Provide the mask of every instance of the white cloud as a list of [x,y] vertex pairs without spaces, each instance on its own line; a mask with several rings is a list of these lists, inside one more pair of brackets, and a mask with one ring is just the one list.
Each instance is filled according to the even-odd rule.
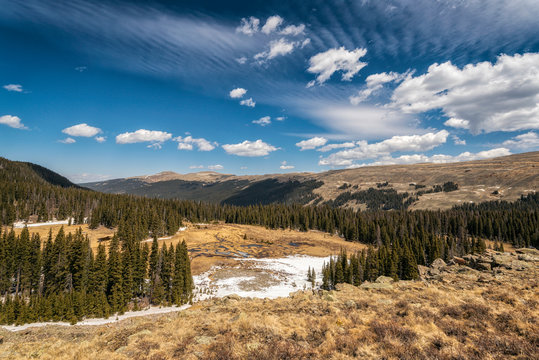
[[366,78],[366,86],[363,90],[359,91],[357,95],[349,97],[351,104],[356,105],[364,101],[368,98],[374,93],[381,89],[384,84],[391,82],[399,82],[405,79],[408,75],[408,73],[400,74],[401,73],[391,72],[388,73],[384,72],[383,73],[373,74]]
[[313,138],[306,140],[301,141],[295,144],[296,146],[300,148],[300,151],[309,150],[311,150],[324,145],[326,144],[328,140],[326,138],[322,137],[313,137]]
[[193,169],[202,169],[205,167],[202,165],[192,165],[188,168]]
[[87,70],[87,67],[85,66],[77,66],[79,67],[75,67],[75,70],[79,72],[83,72]]
[[240,64],[245,64],[247,61],[248,60],[247,57],[243,56],[236,59],[236,61]]
[[251,123],[257,124],[261,126],[266,126],[270,124],[271,124],[271,117],[269,116],[264,116],[259,119],[251,121],[253,122]]
[[99,128],[87,125],[86,123],[83,123],[76,125],[63,129],[62,132],[66,134],[71,136],[82,137],[92,137],[102,132]]
[[213,171],[217,170],[221,170],[225,167],[219,164],[215,164],[217,165],[209,165],[208,168],[209,170],[213,170]]
[[269,16],[265,24],[262,28],[261,31],[266,34],[269,34],[277,29],[283,22],[283,18],[278,15]]
[[365,166],[388,165],[403,164],[426,163],[446,163],[466,161],[479,160],[503,156],[511,155],[511,152],[506,148],[497,148],[476,153],[464,152],[456,156],[450,155],[440,154],[428,156],[422,154],[404,155],[394,158],[388,156],[374,162],[366,164],[355,164],[347,167],[350,168],[356,168]]
[[304,23],[299,25],[290,25],[285,27],[280,33],[280,34],[285,35],[296,36],[304,33],[305,27]]
[[72,174],[67,176],[72,182],[78,184],[90,182],[94,182],[107,180],[111,178],[111,175],[99,174],[81,173],[83,174]]
[[120,134],[116,136],[116,143],[121,144],[135,143],[146,142],[150,142],[153,144],[149,145],[156,148],[160,148],[160,144],[165,141],[172,139],[172,134],[166,132],[142,129],[140,129],[134,132],[127,132]]
[[362,104],[355,106],[348,104],[334,103],[317,99],[313,100],[304,101],[300,99],[298,102],[300,109],[321,126],[339,135],[341,139],[374,139],[385,138],[396,135],[404,135],[428,132],[417,128],[419,124],[414,115],[404,114],[402,112],[392,109]]
[[451,118],[444,122],[444,125],[449,127],[465,129],[469,129],[470,124],[468,120],[459,119],[453,118]]
[[247,98],[249,99],[242,100],[240,101],[240,105],[250,107],[255,107],[256,103],[252,98]]
[[280,117],[276,117],[275,120],[278,121],[282,121],[286,120],[286,117],[282,116],[278,116]]
[[245,170],[249,168],[246,166],[241,166],[240,169],[243,170]]
[[504,141],[502,145],[510,148],[514,148],[530,150],[534,149],[539,148],[539,137],[536,132],[530,131],[530,132],[516,136],[509,140]]
[[106,137],[100,136],[96,136],[95,139],[97,142],[102,143],[106,141]]
[[225,151],[229,154],[240,156],[251,157],[265,156],[272,152],[278,150],[278,148],[264,142],[260,139],[253,142],[246,140],[241,143],[235,144],[226,144],[222,146]]
[[539,128],[539,53],[527,53],[522,55],[500,55],[495,63],[485,62],[465,65],[461,70],[450,62],[430,65],[426,74],[405,79],[393,92],[391,105],[407,113],[419,113],[440,108],[449,119],[444,125],[468,129],[473,133],[500,131],[513,131]]
[[324,152],[326,152],[341,148],[352,148],[356,146],[356,143],[354,142],[345,142],[343,143],[326,145],[322,147],[317,149],[317,151]]
[[278,56],[282,56],[291,53],[294,49],[299,43],[297,42],[291,42],[283,38],[278,39],[280,40],[274,40],[270,42],[270,50],[258,53],[254,56],[254,59],[262,63],[267,60],[272,59]]
[[252,16],[248,18],[243,18],[242,17],[240,26],[236,28],[236,32],[238,32],[251,36],[257,32],[258,32],[259,28],[260,20],[257,18]]
[[454,135],[453,134],[452,138],[454,142],[455,145],[466,145],[466,140],[462,139],[461,140],[458,136]]
[[314,74],[318,74],[316,81],[321,84],[327,81],[335,72],[340,71],[342,72],[342,81],[350,81],[354,75],[357,73],[368,64],[358,60],[367,54],[367,50],[363,48],[358,48],[352,51],[348,51],[343,47],[339,48],[334,48],[317,54],[309,59],[310,66],[307,71]]
[[429,133],[422,135],[416,135],[394,136],[391,138],[377,143],[369,144],[365,141],[358,141],[357,146],[348,150],[343,150],[320,159],[319,165],[342,166],[349,166],[354,165],[356,160],[373,159],[383,156],[387,156],[394,152],[428,151],[440,145],[445,143],[449,134],[446,130],[442,130],[436,133]]
[[247,92],[247,90],[243,88],[235,88],[229,92],[229,96],[232,98],[242,98]]
[[178,136],[172,140],[178,142],[178,150],[193,150],[193,145],[197,147],[199,151],[212,151],[218,143],[213,143],[203,138],[194,138],[191,136],[184,137]]
[[13,92],[23,92],[23,90],[22,85],[18,84],[7,84],[9,85],[4,85],[3,88],[8,91]]
[[25,125],[21,123],[21,119],[17,116],[7,115],[2,115],[4,116],[0,116],[0,124],[6,125],[13,128],[18,129],[27,129]]
[[68,144],[72,144],[76,142],[76,140],[70,137],[65,138],[67,139],[59,140],[60,143]]
[[288,161],[285,161],[281,162],[281,164],[280,169],[285,170],[293,169],[296,167],[292,165],[288,165],[287,162]]

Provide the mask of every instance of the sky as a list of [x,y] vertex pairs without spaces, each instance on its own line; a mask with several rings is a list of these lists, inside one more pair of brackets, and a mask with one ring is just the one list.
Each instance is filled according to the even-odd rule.
[[465,161],[539,150],[539,3],[535,0],[424,0],[216,1],[82,1],[0,0],[0,157],[37,163],[60,173],[78,183],[170,171],[182,173],[212,171],[235,174],[257,174],[332,170],[375,165]]

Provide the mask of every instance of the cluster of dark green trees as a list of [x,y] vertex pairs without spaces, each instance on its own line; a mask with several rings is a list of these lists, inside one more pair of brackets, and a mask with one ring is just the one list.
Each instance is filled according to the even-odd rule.
[[333,289],[337,283],[347,283],[358,286],[365,281],[373,281],[380,276],[387,276],[397,280],[411,280],[419,278],[418,265],[428,265],[438,258],[448,261],[454,256],[460,256],[471,253],[483,253],[486,249],[486,244],[483,239],[471,238],[460,239],[452,237],[441,237],[428,234],[426,238],[405,238],[389,243],[385,243],[377,249],[371,246],[366,250],[349,255],[343,250],[336,258],[331,258],[329,262],[322,267],[322,288],[328,290]]
[[180,243],[175,247],[159,247],[155,238],[150,249],[148,244],[115,235],[107,248],[102,242],[94,255],[87,238],[80,229],[74,234],[65,234],[62,227],[54,239],[51,232],[42,246],[39,234],[31,235],[25,227],[17,237],[13,229],[0,232],[0,298],[0,324],[17,324],[40,321],[66,321],[75,322],[85,317],[107,317],[112,314],[137,309],[146,304],[175,304],[180,305],[190,301],[193,287],[189,258],[185,243]]

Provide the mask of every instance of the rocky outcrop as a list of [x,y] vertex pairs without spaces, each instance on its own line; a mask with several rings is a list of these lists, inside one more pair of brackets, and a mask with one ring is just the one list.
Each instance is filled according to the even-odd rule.
[[475,271],[490,273],[498,273],[506,271],[524,271],[533,267],[534,263],[539,262],[539,250],[528,248],[514,250],[516,252],[499,252],[488,250],[483,254],[469,254],[462,257],[455,257],[447,264],[441,259],[437,259],[433,261],[430,267],[418,266],[420,278],[424,280],[437,279],[443,279],[443,274],[453,272],[466,272],[471,273]]

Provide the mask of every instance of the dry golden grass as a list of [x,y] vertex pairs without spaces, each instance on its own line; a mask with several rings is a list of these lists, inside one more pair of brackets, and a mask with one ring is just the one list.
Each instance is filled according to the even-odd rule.
[[539,312],[538,305],[539,265],[535,264],[526,272],[481,273],[464,267],[458,267],[438,281],[428,282],[402,282],[395,284],[393,289],[367,290],[345,285],[332,292],[298,292],[287,298],[273,300],[224,298],[198,303],[183,312],[147,317],[133,318],[114,324],[92,327],[53,327],[30,329],[15,334],[0,330],[5,342],[0,347],[0,357],[8,359],[38,358],[47,359],[319,359],[539,359]]

